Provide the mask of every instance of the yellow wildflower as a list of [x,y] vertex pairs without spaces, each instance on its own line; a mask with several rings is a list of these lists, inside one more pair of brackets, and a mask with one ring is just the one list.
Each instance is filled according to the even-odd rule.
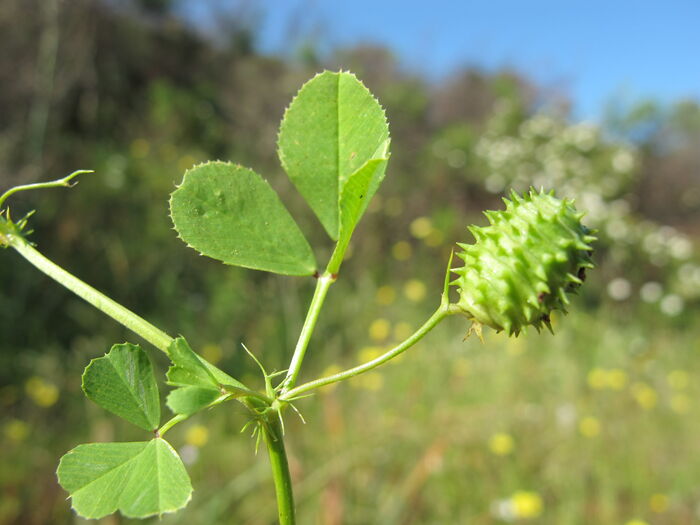
[[388,320],[381,318],[375,320],[370,324],[369,331],[369,335],[370,339],[376,342],[380,342],[386,339],[390,335],[391,329],[391,325]]
[[388,305],[394,302],[396,297],[396,292],[393,287],[388,285],[384,285],[377,289],[375,297],[376,302],[381,305]]
[[587,376],[587,380],[589,387],[595,390],[601,390],[607,387],[607,373],[605,369],[595,368],[590,370]]
[[658,400],[658,396],[655,390],[648,385],[642,382],[639,382],[632,385],[632,394],[639,405],[645,410],[649,410],[655,407]]
[[515,445],[513,437],[506,433],[500,432],[492,435],[490,438],[488,444],[490,450],[494,455],[503,456],[510,454],[514,450]]
[[600,434],[601,426],[600,422],[596,417],[588,416],[581,419],[579,423],[579,430],[582,435],[586,437],[591,438],[598,436]]
[[671,388],[678,390],[682,390],[688,387],[689,382],[689,378],[688,373],[683,370],[673,370],[667,374],[667,381]]
[[37,376],[30,377],[25,384],[25,390],[28,396],[40,407],[47,408],[55,404],[59,397],[59,390],[55,385]]
[[410,231],[413,236],[418,239],[423,239],[427,237],[432,232],[433,228],[431,220],[427,217],[419,217],[414,220],[410,225]]
[[380,347],[372,346],[368,346],[361,349],[358,353],[358,359],[359,363],[364,363],[372,360],[380,356],[384,353]]
[[587,376],[587,381],[590,388],[597,390],[609,389],[619,391],[624,389],[628,381],[627,373],[623,370],[618,368],[607,369],[599,368],[595,368],[590,370]]
[[395,325],[394,329],[393,334],[394,339],[398,341],[402,341],[406,339],[413,334],[413,327],[409,323],[405,322],[400,322]]
[[543,502],[541,497],[538,493],[530,491],[517,491],[512,495],[511,500],[515,517],[523,519],[534,518],[538,517],[542,513],[543,507]]
[[208,441],[209,437],[209,432],[208,428],[203,425],[196,424],[188,428],[185,437],[185,441],[190,445],[200,448],[205,445]]
[[411,257],[412,253],[412,249],[411,244],[406,241],[398,241],[392,248],[392,254],[395,259],[399,261],[403,261],[407,260]]
[[609,388],[615,390],[619,391],[624,389],[627,384],[628,379],[625,371],[621,369],[614,368],[607,371],[607,383]]
[[383,285],[385,286],[380,286],[377,290],[374,300],[378,303],[385,306],[393,303],[396,299],[396,291],[393,286],[389,286],[388,284]]
[[23,441],[28,436],[29,432],[29,426],[24,421],[17,419],[10,419],[4,426],[4,434],[10,441],[19,442]]
[[411,279],[405,284],[404,289],[404,294],[410,301],[415,302],[419,302],[425,297],[426,293],[426,285],[422,281],[415,279]]
[[649,502],[649,506],[652,511],[656,513],[661,513],[667,510],[669,502],[668,500],[669,498],[665,494],[659,493],[655,493],[650,496]]

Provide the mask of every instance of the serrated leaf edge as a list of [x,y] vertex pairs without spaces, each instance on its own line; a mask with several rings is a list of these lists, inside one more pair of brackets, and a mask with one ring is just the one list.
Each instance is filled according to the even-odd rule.
[[[217,160],[209,160],[194,165],[185,170],[181,183],[175,185],[175,189],[170,194],[168,201],[168,215],[173,225],[173,229],[176,233],[176,237],[184,243],[189,248],[195,251],[198,255],[206,257],[226,265],[244,268],[252,270],[261,271],[283,275],[298,276],[302,276],[313,275],[316,271],[317,263],[310,244],[295,219],[274,188],[268,181],[268,180],[253,169],[239,163],[229,161]],[[200,250],[192,245],[182,237],[176,227],[172,212],[173,195],[184,185],[188,175],[194,170],[211,164],[225,164],[231,166],[248,170],[258,175],[270,188],[277,197],[284,209],[292,219],[297,228],[309,247],[314,258],[314,268],[311,272],[302,274],[276,271],[258,268],[243,264],[233,263],[227,262],[204,253]]]
[[[106,358],[122,380],[123,377],[114,366],[108,357],[114,348],[129,347],[136,348],[142,352],[147,356],[141,347],[137,343],[136,345],[126,342],[113,345],[109,351],[102,356],[92,359],[85,368],[81,377],[81,389],[86,397],[106,411],[146,431],[152,431],[157,429],[160,422],[160,404],[158,404],[158,421],[154,428],[145,428],[114,412],[108,409],[93,399],[88,393],[85,387],[85,379],[89,370],[94,364],[98,360]],[[137,401],[138,407],[140,399],[128,388],[131,397]],[[160,403],[160,393],[154,375],[153,380]],[[153,375],[153,366],[149,359],[148,361],[151,368],[151,372]],[[145,411],[142,410],[145,416]]]
[[[290,109],[306,87],[317,78],[327,73],[336,75],[347,74],[357,81],[361,87],[379,107],[383,118],[383,121],[387,128],[387,138],[375,152],[373,157],[366,160],[366,162],[383,159],[388,160],[390,156],[389,150],[389,146],[391,142],[391,135],[389,129],[389,124],[385,108],[378,99],[354,73],[342,70],[334,71],[324,69],[305,82],[299,89],[285,109],[277,132],[276,141],[276,151],[282,167],[288,176],[286,161],[279,144],[282,125],[286,118]],[[338,189],[336,199],[337,206],[338,230],[335,236],[331,235],[324,226],[324,229],[335,242],[340,238],[340,199],[343,188],[349,179],[364,166],[364,164],[356,170],[342,181],[339,179]],[[313,209],[298,189],[296,191],[313,212],[317,219],[321,222]],[[378,154],[380,149],[383,149],[383,154]]]

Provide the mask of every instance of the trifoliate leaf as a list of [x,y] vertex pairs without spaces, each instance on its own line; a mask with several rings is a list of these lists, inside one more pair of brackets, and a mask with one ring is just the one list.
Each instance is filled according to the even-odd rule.
[[79,445],[62,457],[57,472],[59,483],[70,495],[73,509],[81,516],[90,519],[97,519],[119,511],[126,517],[141,518],[175,511],[184,507],[191,498],[192,488],[189,477],[178,455],[168,443],[159,437],[147,442],[121,443],[96,443]]
[[158,427],[160,420],[160,404],[158,390],[151,364],[146,354],[139,346],[126,343],[113,346],[108,354],[100,358],[93,359],[85,369],[82,380],[82,387],[87,397],[105,409],[148,431],[153,431]]

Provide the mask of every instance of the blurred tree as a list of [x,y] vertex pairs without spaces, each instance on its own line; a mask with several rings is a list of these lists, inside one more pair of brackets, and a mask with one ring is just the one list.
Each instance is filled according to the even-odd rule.
[[661,222],[673,225],[689,233],[697,234],[700,217],[700,177],[697,170],[700,165],[700,150],[696,147],[700,142],[700,104],[693,100],[683,100],[670,104],[665,104],[652,100],[643,100],[632,104],[614,100],[608,106],[604,125],[613,135],[637,144],[642,154],[640,181],[634,191],[640,213]]

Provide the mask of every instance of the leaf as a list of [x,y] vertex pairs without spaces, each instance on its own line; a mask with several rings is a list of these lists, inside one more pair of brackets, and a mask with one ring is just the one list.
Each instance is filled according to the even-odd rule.
[[187,415],[191,415],[209,406],[217,400],[223,395],[219,390],[210,388],[193,386],[178,387],[167,396],[167,406],[176,414]]
[[235,379],[201,357],[197,355],[198,359],[206,366],[208,370],[214,377],[218,383],[228,389],[242,389],[247,390],[244,384]]
[[356,226],[375,192],[383,179],[387,164],[387,159],[373,159],[368,162],[351,176],[344,186],[340,198],[340,225],[338,245],[328,266],[328,272],[337,273],[344,256],[345,251]]
[[169,369],[167,373],[168,384],[175,386],[198,386],[219,388],[221,386],[248,390],[241,382],[235,379],[204,359],[193,351],[184,337],[180,336],[173,340],[168,350],[168,354],[173,364]]
[[[326,71],[316,76],[303,86],[287,110],[281,124],[278,140],[278,153],[282,164],[289,177],[315,213],[332,239],[339,240],[341,226],[340,203],[343,187],[352,175],[373,159],[387,159],[389,139],[388,125],[383,109],[365,86],[351,73],[337,73]],[[379,177],[376,185],[367,196],[367,202],[378,187]]]
[[294,220],[269,184],[259,175],[251,170],[238,165],[219,161],[204,163],[186,171],[182,184],[171,194],[170,207],[172,220],[179,235],[190,246],[202,254],[232,265],[290,275],[312,275],[316,269],[316,262],[310,246]]
[[190,415],[210,405],[226,393],[232,394],[236,397],[250,392],[244,385],[205,360],[193,351],[183,337],[177,337],[171,344],[168,350],[170,358],[173,363],[167,373],[168,384],[179,387],[169,394],[167,400],[168,407],[176,414]]
[[193,386],[208,387],[218,389],[219,383],[210,370],[204,365],[203,361],[190,347],[186,340],[182,337],[177,337],[171,344],[168,349],[168,354],[173,364],[169,369],[166,375],[169,384],[175,386]]
[[159,437],[147,442],[121,443],[95,443],[79,445],[61,458],[57,472],[59,483],[70,494],[73,509],[81,516],[90,519],[96,519],[120,511],[126,517],[140,518],[172,512],[184,507],[191,499],[192,487],[189,477],[179,457],[170,444]]
[[158,427],[160,420],[160,403],[157,385],[154,376],[152,366],[146,354],[139,346],[126,343],[113,346],[108,354],[100,358],[93,359],[85,369],[82,379],[82,387],[87,397],[105,409],[148,431],[153,431]]

